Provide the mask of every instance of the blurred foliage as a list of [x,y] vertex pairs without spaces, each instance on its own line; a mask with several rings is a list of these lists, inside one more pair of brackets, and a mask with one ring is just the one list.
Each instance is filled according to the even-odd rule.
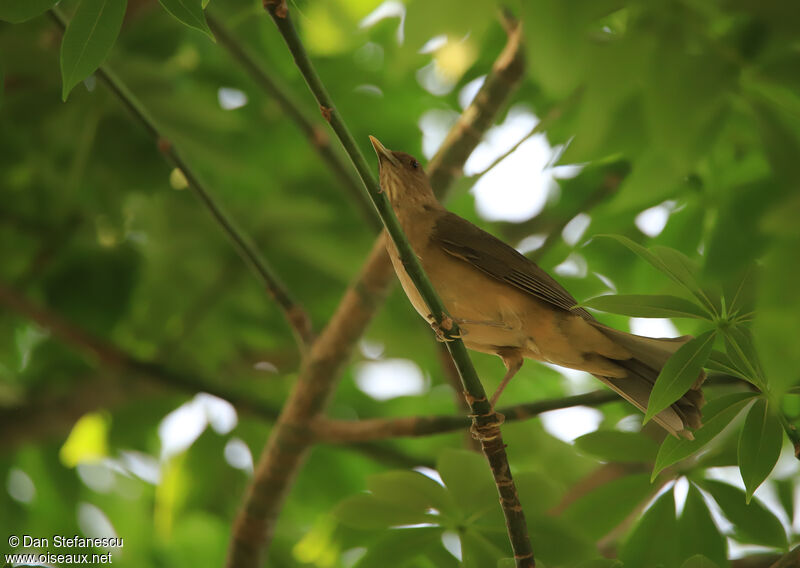
[[[600,427],[569,445],[555,438],[536,420],[503,427],[539,565],[597,567],[641,567],[725,567],[744,543],[780,554],[799,540],[795,510],[797,466],[785,434],[800,417],[800,262],[800,7],[784,0],[654,0],[531,0],[508,6],[524,23],[528,71],[510,105],[551,119],[545,135],[552,146],[567,144],[557,163],[582,165],[575,177],[556,180],[543,211],[526,222],[486,224],[476,215],[470,177],[455,187],[450,209],[516,242],[529,235],[554,235],[533,256],[550,272],[569,258],[575,269],[558,278],[608,324],[627,329],[630,316],[673,318],[679,332],[697,335],[654,394],[655,405],[668,406],[702,367],[744,380],[706,388],[705,424],[692,441],[668,438],[622,402],[603,406]],[[58,5],[74,22],[64,38],[47,14],[53,0],[0,0],[0,280],[78,326],[138,357],[213,379],[216,388],[280,407],[298,370],[300,355],[279,312],[149,137],[91,72],[103,61],[120,76],[231,216],[254,241],[321,329],[371,246],[373,235],[306,138],[211,35],[200,2],[134,0],[120,1],[64,0]],[[271,428],[265,419],[241,412],[234,427],[217,424],[212,406],[192,403],[194,393],[148,387],[94,362],[11,311],[0,312],[0,425],[1,535],[95,534],[110,525],[126,544],[114,554],[117,567],[221,565],[234,517],[251,474],[246,447],[257,458]],[[464,450],[462,433],[385,443],[383,454],[345,447],[315,447],[281,514],[269,555],[270,566],[459,566],[506,566],[510,555],[495,490],[482,458]],[[290,3],[319,72],[365,153],[372,133],[392,147],[421,155],[420,119],[428,110],[459,112],[461,87],[486,74],[506,41],[492,1],[410,0],[369,25],[360,24],[380,3],[376,0]],[[359,354],[346,371],[329,413],[338,418],[458,413],[431,335],[396,286],[365,336],[382,358],[411,358],[430,383],[423,394],[376,401],[356,387]],[[317,110],[272,24],[256,0],[231,0],[207,6],[286,88],[303,113],[321,124]],[[547,367],[528,363],[504,393],[503,404],[567,395],[578,386]],[[640,213],[658,205],[669,215],[664,229],[645,236],[635,224]],[[491,389],[503,374],[498,359],[475,354],[477,370]],[[166,453],[167,416],[184,416],[178,430],[188,441]],[[583,212],[589,226],[578,238],[562,238],[563,226]],[[237,89],[247,98],[242,108],[223,109],[220,88]],[[3,417],[26,407],[32,426],[21,429]],[[88,400],[72,400],[99,380],[110,384]],[[426,69],[439,75],[436,94],[424,88]],[[443,484],[409,468],[435,466]],[[432,52],[419,49],[437,35],[445,38]],[[89,408],[83,416],[71,412],[79,402]],[[400,455],[404,470],[387,461]]]

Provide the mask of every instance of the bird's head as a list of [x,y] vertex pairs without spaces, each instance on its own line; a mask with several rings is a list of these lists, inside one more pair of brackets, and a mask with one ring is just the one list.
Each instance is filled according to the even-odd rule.
[[380,173],[380,186],[387,195],[395,209],[400,205],[424,202],[435,200],[429,181],[419,161],[409,154],[402,152],[395,152],[388,149],[375,137],[369,136],[370,140],[378,156]]

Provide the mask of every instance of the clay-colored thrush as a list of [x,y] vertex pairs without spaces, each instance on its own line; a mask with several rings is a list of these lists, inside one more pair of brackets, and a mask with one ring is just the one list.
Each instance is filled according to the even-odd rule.
[[[671,339],[648,338],[620,331],[601,324],[588,312],[557,282],[533,262],[503,242],[464,219],[448,211],[438,202],[420,163],[407,153],[389,151],[376,138],[369,136],[380,163],[380,182],[410,243],[451,317],[458,323],[465,346],[474,350],[499,355],[508,370],[492,400],[493,405],[502,389],[520,368],[525,357],[591,373],[641,410],[645,411],[654,382],[667,360],[690,336]],[[702,372],[695,386],[674,404],[657,414],[654,419],[673,435],[692,436],[688,429],[700,427],[700,409],[703,399],[699,386],[704,376]],[[432,315],[404,268],[392,240],[387,237],[387,247],[395,270],[405,292],[418,313],[433,324]]]

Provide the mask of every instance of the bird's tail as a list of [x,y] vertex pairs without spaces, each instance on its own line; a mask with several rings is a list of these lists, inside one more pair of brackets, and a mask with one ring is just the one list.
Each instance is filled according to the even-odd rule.
[[[677,338],[649,338],[620,331],[597,323],[596,327],[615,342],[632,353],[633,358],[613,361],[627,370],[629,376],[622,378],[614,378],[594,375],[612,389],[641,410],[645,411],[656,379],[667,360],[682,345],[691,339],[691,335]],[[705,377],[705,373],[701,371],[695,384],[677,401],[667,408],[655,415],[653,419],[673,435],[693,439],[690,429],[701,427],[701,409],[705,401],[700,387]]]

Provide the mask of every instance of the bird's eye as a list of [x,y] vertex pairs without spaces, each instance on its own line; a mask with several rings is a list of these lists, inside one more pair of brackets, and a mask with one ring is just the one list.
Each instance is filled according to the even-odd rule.
[[411,160],[410,164],[412,168],[417,169],[419,166],[419,162],[418,162],[415,160]]

